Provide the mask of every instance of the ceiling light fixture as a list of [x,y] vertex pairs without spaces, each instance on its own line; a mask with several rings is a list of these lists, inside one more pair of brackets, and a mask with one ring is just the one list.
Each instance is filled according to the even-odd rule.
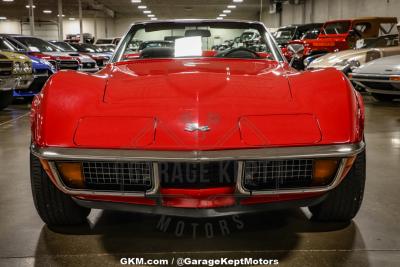
[[234,3],[242,3],[244,1],[242,0],[233,0]]
[[43,10],[43,13],[47,14],[51,14],[52,12],[52,10]]
[[151,20],[159,20],[155,17],[152,17]]
[[222,17],[226,17],[228,15],[226,14],[221,14],[218,16]]
[[0,20],[6,20],[7,18],[8,17],[0,16]]
[[146,14],[150,14],[153,13],[149,10],[144,10],[143,13]]
[[236,7],[236,5],[228,5],[227,8],[231,9],[235,9]]
[[223,13],[229,14],[230,12],[231,14],[231,10],[223,10]]
[[137,7],[139,8],[137,9],[147,9],[147,6],[143,5],[141,5]]
[[141,0],[131,0],[131,3],[141,3]]
[[155,15],[153,14],[148,14],[147,16],[151,18],[155,17]]
[[215,19],[219,20],[223,20],[225,18],[221,17],[218,17]]
[[[64,13],[62,16],[63,17],[65,17]],[[58,13],[57,17],[61,16],[59,15]]]
[[15,0],[1,0],[4,2],[13,2]]
[[[27,8],[28,8],[32,7],[29,5],[24,6]],[[35,4],[34,6],[33,4],[32,8],[36,8]]]
[[74,21],[76,19],[74,17],[70,17],[69,19],[70,21]]

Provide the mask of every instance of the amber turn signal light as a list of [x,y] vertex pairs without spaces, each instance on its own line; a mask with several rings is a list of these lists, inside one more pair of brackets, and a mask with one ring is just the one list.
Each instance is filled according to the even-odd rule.
[[327,185],[331,183],[337,171],[340,160],[338,159],[318,159],[314,161],[313,178],[313,185],[321,185],[319,186]]
[[391,75],[390,80],[395,81],[400,81],[400,76],[392,76]]
[[56,164],[58,170],[65,185],[71,188],[78,189],[82,189],[85,187],[84,184],[84,178],[82,172],[82,164],[80,163],[79,163],[60,162]]

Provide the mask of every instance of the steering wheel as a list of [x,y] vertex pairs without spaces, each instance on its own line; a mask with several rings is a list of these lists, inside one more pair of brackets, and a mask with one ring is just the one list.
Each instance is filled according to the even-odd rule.
[[[258,58],[256,59],[261,58],[258,53],[250,49],[243,47],[237,47],[239,48],[234,48],[227,51],[224,51],[216,55],[218,56],[216,57],[238,58],[253,58],[251,59]],[[236,57],[235,55],[236,52]]]

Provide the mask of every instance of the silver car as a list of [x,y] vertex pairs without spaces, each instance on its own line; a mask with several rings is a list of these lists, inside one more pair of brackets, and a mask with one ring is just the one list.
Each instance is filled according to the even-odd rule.
[[400,54],[395,56],[385,57],[370,62],[356,69],[351,73],[349,75],[350,80],[355,83],[365,88],[367,92],[371,93],[377,100],[384,101],[390,101],[396,98],[400,98]]

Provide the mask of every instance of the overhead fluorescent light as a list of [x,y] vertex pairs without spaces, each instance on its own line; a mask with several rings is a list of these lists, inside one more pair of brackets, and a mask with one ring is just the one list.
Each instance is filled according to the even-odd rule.
[[151,18],[156,16],[153,14],[148,14],[147,16]]
[[151,20],[159,20],[157,18],[153,17],[152,16]]
[[43,13],[47,14],[51,14],[52,12],[52,10],[43,10]]
[[[63,17],[65,17],[64,13],[62,16]],[[57,17],[61,16],[59,15],[58,13]]]
[[137,7],[139,8],[137,9],[147,9],[147,6],[143,5],[141,5]]
[[218,16],[222,17],[226,17],[228,15],[226,14],[221,14]]
[[230,9],[235,9],[236,7],[236,5],[228,5],[227,8]]
[[[29,5],[24,6],[27,8],[28,8],[32,7]],[[33,4],[32,8],[36,8],[35,4],[34,6]]]
[[1,16],[0,15],[0,20],[7,20],[7,17]]
[[225,18],[221,17],[218,17],[215,19],[219,20],[223,20]]
[[74,17],[70,17],[69,19],[70,21],[74,21],[76,19]]
[[15,0],[1,0],[4,2],[13,2]]
[[144,10],[143,13],[146,14],[150,14],[153,13],[149,10]]
[[230,12],[231,14],[231,10],[223,10],[223,13],[229,14]]
[[234,3],[242,3],[244,1],[242,0],[233,0]]
[[131,0],[132,3],[141,3],[141,0]]

